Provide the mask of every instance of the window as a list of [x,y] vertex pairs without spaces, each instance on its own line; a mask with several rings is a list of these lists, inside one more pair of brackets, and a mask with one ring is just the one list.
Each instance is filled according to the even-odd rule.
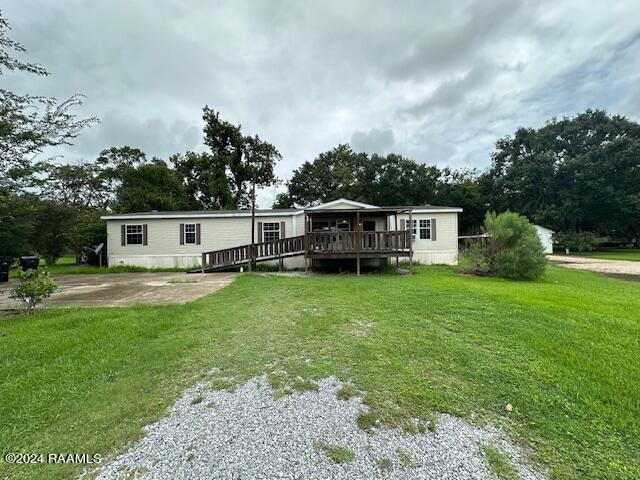
[[312,228],[314,232],[333,231],[350,231],[351,227],[350,219],[339,219],[337,220],[313,220]]
[[280,222],[264,222],[263,225],[263,242],[267,242],[277,240],[280,238]]
[[126,225],[126,245],[143,245],[143,225]]
[[412,239],[413,240],[417,239],[416,238],[417,228],[417,219],[416,221],[415,219],[411,221],[407,220],[407,229],[411,229]]
[[185,224],[184,227],[184,243],[187,244],[196,244],[196,224]]
[[[420,231],[420,237],[418,237],[422,240],[427,239],[431,239],[431,221],[428,219],[422,219],[419,221]],[[415,228],[415,222],[414,224],[414,230]],[[414,236],[415,234],[415,229],[414,231]]]

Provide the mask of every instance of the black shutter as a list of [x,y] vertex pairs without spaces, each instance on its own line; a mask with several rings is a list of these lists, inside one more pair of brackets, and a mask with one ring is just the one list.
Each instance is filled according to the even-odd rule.
[[279,238],[281,239],[286,238],[286,225],[285,221],[281,221],[280,224],[280,233]]
[[257,243],[261,243],[263,240],[262,241],[263,226],[263,222],[257,222],[258,234],[258,238]]
[[148,234],[148,226],[147,224],[143,224],[143,245],[148,245],[148,238],[147,240]]
[[198,223],[196,225],[196,244],[199,245],[201,244],[201,225],[202,224]]
[[184,245],[184,228],[185,228],[183,223],[182,222],[179,226],[179,243],[180,245]]
[[437,219],[433,218],[431,220],[431,239],[432,241],[436,241],[436,220]]
[[126,244],[126,225],[122,224],[124,225],[121,225],[121,246],[125,246]]

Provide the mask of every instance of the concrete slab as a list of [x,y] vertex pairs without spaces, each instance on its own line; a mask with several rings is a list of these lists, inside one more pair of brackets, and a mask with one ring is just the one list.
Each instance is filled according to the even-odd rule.
[[[61,275],[54,277],[60,289],[44,302],[43,306],[59,307],[64,306],[103,306],[112,307],[139,304],[181,304],[189,302],[216,291],[230,284],[237,277],[236,273],[187,274],[170,272],[171,273],[136,273]],[[8,283],[0,284],[0,309],[22,308],[20,302],[8,298],[8,292],[18,281],[13,279]]]

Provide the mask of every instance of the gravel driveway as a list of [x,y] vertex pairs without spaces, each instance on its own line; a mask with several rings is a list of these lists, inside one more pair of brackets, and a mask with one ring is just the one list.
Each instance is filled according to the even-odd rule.
[[[436,431],[412,434],[400,429],[374,428],[372,433],[366,433],[355,424],[358,414],[367,410],[358,396],[345,401],[337,399],[336,394],[341,385],[334,377],[320,380],[317,391],[296,393],[275,399],[264,375],[232,390],[212,390],[208,383],[201,383],[192,388],[172,407],[168,416],[146,428],[146,436],[130,449],[101,467],[97,472],[97,479],[139,478],[144,479],[330,479],[493,479],[481,450],[483,445],[492,444],[507,454],[523,480],[546,479],[544,475],[524,465],[519,449],[507,442],[499,431],[491,428],[481,429],[449,415],[438,415]],[[330,459],[326,450],[327,446],[345,448],[352,458],[339,463]]]
[[549,255],[548,258],[553,261],[558,262],[560,266],[577,269],[590,271],[598,273],[618,275],[636,275],[640,276],[640,262],[617,260],[607,260],[592,258],[572,256],[554,255]]

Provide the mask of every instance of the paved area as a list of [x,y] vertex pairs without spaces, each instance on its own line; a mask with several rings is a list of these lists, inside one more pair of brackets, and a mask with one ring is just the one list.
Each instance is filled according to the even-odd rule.
[[607,260],[592,258],[572,256],[554,255],[549,255],[548,259],[560,263],[560,266],[606,274],[617,275],[625,275],[640,276],[640,262],[627,261],[621,260]]
[[[147,304],[180,304],[189,302],[213,292],[230,284],[237,277],[235,273],[190,274],[189,273],[128,273],[104,274],[60,275],[54,277],[60,289],[44,302],[44,306],[128,306],[140,303]],[[8,283],[0,284],[0,309],[21,308],[20,303],[8,297],[8,292],[17,281],[13,279]]]
[[256,479],[283,479],[356,480],[362,479],[499,480],[491,472],[483,451],[484,445],[492,445],[504,454],[521,480],[545,480],[547,476],[528,465],[522,451],[507,439],[501,431],[490,426],[481,428],[449,415],[438,415],[431,430],[414,419],[417,432],[413,434],[397,428],[373,427],[370,434],[359,428],[356,420],[359,414],[368,410],[360,396],[341,401],[336,395],[342,384],[332,377],[317,381],[317,390],[295,393],[275,399],[265,374],[231,390],[212,390],[205,381],[193,387],[173,406],[168,416],[147,427],[145,437],[126,451],[102,465],[94,472],[96,480],[117,480],[123,478],[137,478],[141,480]]

